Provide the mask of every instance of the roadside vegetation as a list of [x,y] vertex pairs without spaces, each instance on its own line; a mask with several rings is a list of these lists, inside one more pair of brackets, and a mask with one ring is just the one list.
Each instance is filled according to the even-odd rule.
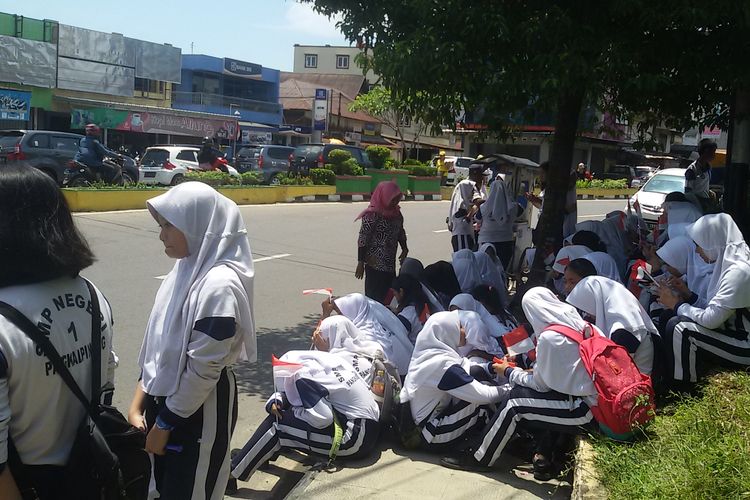
[[750,372],[726,372],[708,378],[699,396],[681,398],[666,406],[646,430],[646,437],[632,444],[624,444],[605,439],[595,439],[596,462],[599,478],[608,490],[610,499],[735,499],[750,498]]

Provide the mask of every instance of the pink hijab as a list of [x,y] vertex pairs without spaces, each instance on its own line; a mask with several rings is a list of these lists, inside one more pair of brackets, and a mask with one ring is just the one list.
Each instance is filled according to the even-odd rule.
[[390,208],[389,205],[394,198],[402,196],[402,192],[396,182],[392,181],[383,181],[378,184],[372,194],[369,206],[356,217],[355,221],[361,219],[366,213],[373,212],[378,213],[387,218],[392,218],[400,215],[400,208],[398,205],[394,208]]

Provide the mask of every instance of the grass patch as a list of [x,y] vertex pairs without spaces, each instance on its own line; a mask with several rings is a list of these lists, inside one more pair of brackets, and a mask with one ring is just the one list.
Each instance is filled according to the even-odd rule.
[[750,372],[726,372],[708,378],[700,396],[681,398],[660,411],[655,420],[647,429],[645,438],[633,444],[620,444],[603,438],[595,440],[596,464],[601,480],[612,499],[677,499],[681,500],[715,498],[750,499]]

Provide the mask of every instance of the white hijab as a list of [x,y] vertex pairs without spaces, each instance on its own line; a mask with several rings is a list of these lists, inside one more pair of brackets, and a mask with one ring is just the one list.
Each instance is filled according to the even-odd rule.
[[683,223],[693,223],[703,216],[702,211],[694,204],[690,202],[685,202],[673,201],[664,203],[664,210],[667,215],[667,221],[669,225]]
[[412,357],[401,394],[402,401],[408,401],[414,398],[415,394],[422,388],[429,388],[436,389],[445,371],[452,366],[462,362],[462,358],[458,353],[460,338],[460,321],[458,312],[440,312],[433,315],[428,319],[416,341]]
[[359,293],[354,293],[338,298],[334,302],[344,316],[350,319],[354,324],[368,339],[377,343],[382,347],[387,360],[397,367],[399,374],[406,374],[413,347],[408,338],[408,333],[402,322],[389,310],[381,304],[370,299]]
[[515,211],[516,203],[512,198],[503,179],[498,176],[495,181],[491,184],[489,193],[485,202],[481,207],[482,217],[501,224],[515,218]]
[[385,359],[385,355],[380,344],[374,341],[368,340],[361,333],[354,323],[345,316],[341,315],[336,315],[324,319],[320,325],[320,335],[328,342],[329,346],[328,352],[335,353],[342,350],[348,352],[362,355],[371,358]]
[[466,339],[466,344],[458,348],[458,353],[462,356],[466,356],[473,350],[479,350],[494,355],[503,356],[504,353],[497,339],[491,336],[489,331],[485,323],[479,314],[473,311],[459,310],[459,316],[460,324],[464,327]]
[[478,313],[488,329],[491,336],[497,338],[501,337],[511,330],[505,325],[495,316],[488,311],[483,304],[478,301],[471,295],[466,293],[456,295],[451,301],[450,307],[454,306],[463,311],[471,311]]
[[468,249],[463,249],[453,253],[452,260],[452,265],[462,291],[468,292],[482,283],[480,270],[475,257],[474,252]]
[[688,288],[693,292],[703,301],[708,302],[708,286],[714,268],[712,264],[707,263],[697,254],[695,243],[687,236],[672,237],[659,249],[656,252],[662,261],[678,270],[682,275],[686,276]]
[[581,361],[578,344],[560,334],[547,331],[549,325],[556,324],[567,326],[581,333],[587,324],[572,306],[560,301],[547,287],[535,287],[526,292],[522,300],[522,307],[525,315],[532,327],[537,340],[536,352],[537,356],[533,374],[538,374],[550,388],[563,394],[578,396],[594,396],[597,392],[592,381]]
[[449,220],[453,221],[455,215],[461,208],[468,210],[473,199],[476,186],[474,182],[466,179],[456,185],[452,193],[450,207]]
[[583,257],[588,254],[592,253],[591,249],[583,245],[569,245],[561,248],[557,254],[554,263],[552,267],[554,271],[563,274],[570,261]]
[[253,361],[258,356],[252,307],[254,269],[251,250],[242,216],[236,204],[202,182],[188,182],[179,185],[147,202],[152,215],[160,215],[184,234],[188,244],[189,255],[177,261],[157,292],[139,355],[139,365],[142,370],[142,384],[147,394],[154,396],[168,396],[175,393],[187,362],[187,347],[196,319],[197,307],[206,275],[215,267],[226,266],[236,273],[241,287],[227,287],[226,294],[235,294],[241,316],[236,319],[236,334],[242,337],[243,347],[242,358]]
[[697,245],[701,247],[709,258],[714,261],[714,270],[707,286],[710,303],[730,309],[750,308],[750,250],[743,238],[742,234],[730,215],[722,213],[718,214],[705,215],[687,228],[687,233]]
[[499,268],[488,253],[480,251],[474,253],[475,257],[480,273],[481,283],[494,288],[498,290],[503,307],[507,307],[509,302],[507,294],[507,289],[504,276],[499,269],[502,269],[502,263]]
[[602,276],[590,276],[581,280],[573,289],[566,299],[569,304],[595,317],[597,326],[609,337],[616,330],[623,329],[631,333],[642,343],[648,334],[659,334],[648,314],[638,300],[625,286],[620,283]]
[[597,272],[597,275],[605,277],[618,282],[618,283],[622,283],[622,279],[616,262],[609,254],[602,252],[593,252],[583,256],[583,258],[592,262]]

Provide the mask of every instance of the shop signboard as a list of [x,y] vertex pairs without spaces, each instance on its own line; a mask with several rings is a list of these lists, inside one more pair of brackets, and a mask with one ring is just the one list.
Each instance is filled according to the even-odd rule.
[[94,123],[103,128],[124,131],[180,135],[198,137],[202,136],[223,138],[232,137],[237,129],[237,120],[221,119],[198,118],[182,115],[175,115],[164,113],[126,111],[106,108],[94,108],[92,109],[74,109],[71,113],[71,129],[83,129],[87,123]]
[[317,131],[322,131],[326,130],[327,112],[327,108],[328,104],[327,99],[327,89],[316,89],[315,93],[313,121],[313,129]]
[[30,118],[31,96],[31,92],[19,91],[4,89],[0,89],[0,119],[5,120],[11,120],[28,121]]
[[224,73],[235,76],[246,77],[260,77],[262,74],[262,67],[261,65],[228,58],[224,58]]

